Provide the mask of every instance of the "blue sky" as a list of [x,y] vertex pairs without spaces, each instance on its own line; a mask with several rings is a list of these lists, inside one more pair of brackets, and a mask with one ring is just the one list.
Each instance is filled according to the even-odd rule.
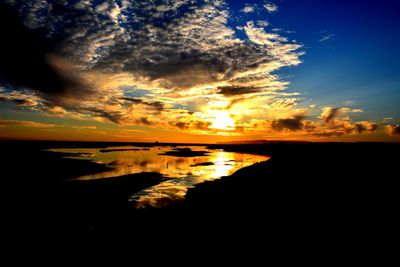
[[[361,1],[329,0],[325,1],[311,0],[298,1],[294,0],[275,1],[279,7],[278,12],[257,14],[251,13],[246,16],[254,20],[265,19],[270,23],[269,27],[290,31],[289,36],[304,45],[305,55],[301,56],[304,63],[300,67],[278,70],[281,75],[288,75],[291,82],[290,90],[304,92],[306,98],[312,98],[312,102],[321,105],[352,105],[368,111],[368,115],[378,119],[385,117],[394,117],[399,120],[400,108],[400,48],[400,1]],[[237,11],[243,7],[236,1],[231,1]],[[247,1],[251,4],[256,4],[260,1]],[[324,36],[330,39],[323,40]]]

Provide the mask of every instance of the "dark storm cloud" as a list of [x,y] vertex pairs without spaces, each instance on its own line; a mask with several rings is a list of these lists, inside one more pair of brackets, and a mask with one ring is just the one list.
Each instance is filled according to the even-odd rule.
[[26,99],[14,99],[13,102],[18,106],[32,106],[36,104],[36,103]]
[[245,94],[256,93],[262,91],[262,88],[260,88],[252,86],[222,86],[224,87],[220,87],[216,88],[218,89],[217,93],[221,94],[228,97],[231,96],[235,96]]
[[11,99],[7,97],[4,97],[0,96],[0,101],[7,102],[13,102],[15,105],[20,106],[33,106],[37,104],[37,103],[28,99],[19,99],[17,98]]
[[[30,88],[46,96],[63,96],[70,90],[81,88],[81,90],[87,89],[70,75],[62,75],[49,61],[49,57],[56,52],[57,41],[46,39],[47,30],[39,29],[30,29],[23,24],[15,9],[4,3],[0,3],[0,35],[2,39],[0,43],[0,83],[6,86],[10,86],[17,89],[24,88]],[[83,94],[81,92],[75,95]],[[74,94],[74,92],[68,92],[69,93]]]
[[149,120],[147,117],[141,117],[137,122],[140,124],[148,125],[152,125],[153,123],[150,121]]
[[207,121],[194,121],[190,122],[182,122],[172,123],[172,126],[174,126],[182,130],[186,130],[190,129],[201,130],[206,131],[204,130],[209,130],[212,123]]
[[189,127],[189,123],[183,122],[178,122],[174,124],[172,124],[182,130],[190,128]]
[[371,132],[371,133],[376,131],[378,127],[378,125],[374,123],[365,122],[363,123],[355,123],[354,126],[354,130],[356,133]]
[[287,129],[293,131],[295,131],[302,130],[304,125],[302,121],[303,121],[305,117],[301,115],[298,115],[293,118],[283,119],[272,121],[271,128],[277,131],[281,131]]
[[0,92],[0,101],[5,102],[13,103],[17,106],[22,107],[33,107],[37,105],[38,105],[39,99],[37,96],[25,91],[17,92],[10,92],[4,91],[6,92]]
[[143,100],[134,98],[126,97],[122,97],[121,100],[127,101],[132,103],[135,104],[139,104],[143,103]]
[[209,128],[212,124],[211,122],[205,121],[198,121],[193,124],[194,129],[203,130],[208,130]]
[[115,111],[117,112],[112,112],[103,110],[96,108],[87,108],[84,110],[81,109],[80,111],[89,112],[97,116],[108,119],[110,121],[118,124],[122,124],[121,123],[123,119],[123,115],[121,112]]
[[155,124],[144,115],[154,115],[154,112],[151,111],[149,112],[145,110],[141,110],[135,113],[136,116],[132,116],[123,109],[111,110],[90,107],[88,108],[80,108],[79,112],[92,114],[95,116],[104,118],[112,122],[123,125],[128,124],[132,124],[153,125]]
[[159,113],[163,111],[164,109],[164,105],[162,102],[158,101],[150,102],[139,99],[128,97],[123,97],[120,99],[129,102],[133,104],[141,104],[150,108],[151,109],[152,109]]

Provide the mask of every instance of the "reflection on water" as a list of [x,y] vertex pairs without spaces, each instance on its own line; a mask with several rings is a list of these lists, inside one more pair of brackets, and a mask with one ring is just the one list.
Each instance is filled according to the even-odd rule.
[[133,194],[130,200],[136,208],[142,208],[148,206],[158,207],[167,205],[174,201],[184,199],[187,190],[197,184],[230,175],[240,168],[248,166],[258,162],[266,160],[270,158],[266,156],[232,152],[226,152],[219,150],[209,150],[204,147],[193,147],[187,146],[193,151],[206,151],[209,153],[201,156],[189,157],[162,155],[166,152],[171,151],[171,147],[156,147],[145,148],[129,146],[123,147],[113,147],[109,149],[85,148],[61,149],[52,149],[49,151],[59,152],[63,153],[65,157],[80,159],[89,159],[112,168],[112,170],[76,178],[79,180],[89,180],[113,177],[143,172],[158,172],[171,179],[164,181],[159,184],[136,193],[132,192]]

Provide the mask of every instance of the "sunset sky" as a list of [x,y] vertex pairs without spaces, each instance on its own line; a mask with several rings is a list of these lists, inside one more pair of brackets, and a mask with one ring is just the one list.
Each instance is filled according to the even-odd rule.
[[226,1],[220,0],[142,0],[34,0],[28,1],[6,0],[1,4],[0,23],[0,138],[29,139],[160,142],[213,142],[243,140],[374,141],[400,141],[400,2],[392,0],[371,1],[325,0]]

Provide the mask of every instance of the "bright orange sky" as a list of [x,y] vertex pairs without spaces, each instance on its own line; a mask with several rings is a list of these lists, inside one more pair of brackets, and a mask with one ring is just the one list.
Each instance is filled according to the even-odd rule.
[[385,133],[370,135],[351,135],[335,137],[310,137],[299,133],[295,134],[291,132],[270,134],[268,135],[241,134],[231,135],[223,135],[191,134],[189,133],[155,129],[143,127],[132,127],[118,126],[108,123],[92,123],[98,126],[84,126],[74,125],[74,121],[67,120],[69,124],[37,124],[30,121],[20,121],[12,126],[10,122],[7,126],[0,127],[1,138],[14,139],[63,140],[92,141],[110,141],[133,142],[155,142],[208,143],[255,140],[293,140],[314,141],[318,142],[329,141],[343,142],[347,141],[351,142],[358,141],[400,141],[398,137],[394,136],[390,140]]

